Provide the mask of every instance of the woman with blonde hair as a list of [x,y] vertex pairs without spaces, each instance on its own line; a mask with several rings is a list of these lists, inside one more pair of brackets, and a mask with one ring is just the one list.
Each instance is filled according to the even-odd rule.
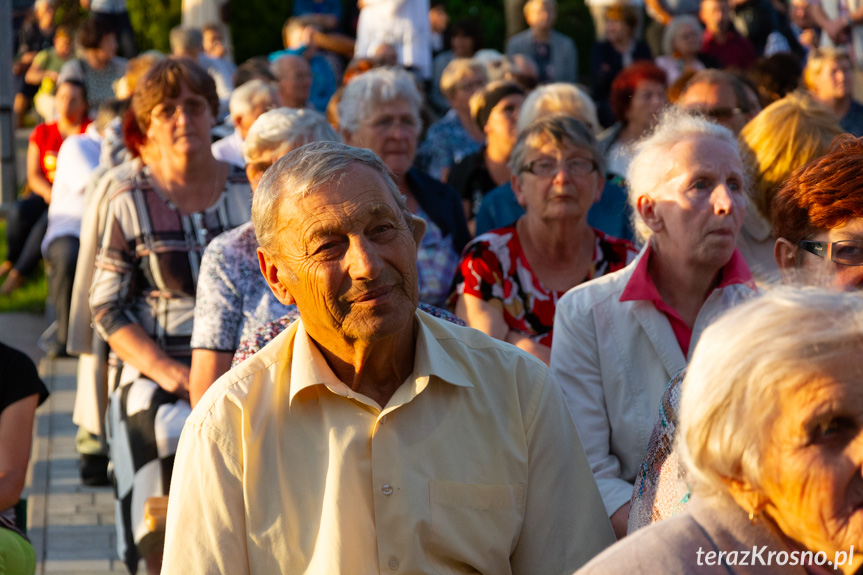
[[836,117],[803,92],[795,92],[767,107],[744,127],[740,135],[741,154],[748,167],[752,180],[748,196],[749,204],[741,233],[738,237],[738,245],[757,281],[775,281],[779,279],[774,253],[775,238],[771,234],[773,198],[793,171],[826,153],[832,141],[842,130]]
[[847,50],[840,48],[816,48],[809,53],[803,76],[805,86],[815,100],[823,105],[837,117],[843,130],[857,137],[863,136],[863,106],[853,99],[854,70],[851,58]]
[[440,82],[441,92],[451,107],[441,119],[428,128],[425,139],[419,148],[417,154],[418,165],[432,176],[442,181],[446,181],[452,166],[459,162],[466,156],[479,150],[485,140],[485,135],[482,130],[472,119],[469,104],[471,96],[487,84],[487,74],[484,66],[476,60],[468,58],[459,58],[451,61],[443,71]]

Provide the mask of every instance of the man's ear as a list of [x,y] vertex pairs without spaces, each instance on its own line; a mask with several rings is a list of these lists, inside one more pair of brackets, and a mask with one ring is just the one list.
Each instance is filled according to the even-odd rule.
[[425,234],[427,228],[427,224],[425,220],[417,216],[412,215],[413,229],[412,235],[418,248],[421,242],[421,241]]
[[778,267],[784,283],[789,284],[797,283],[798,277],[798,272],[796,264],[797,248],[788,240],[784,238],[778,238],[775,243],[774,248],[774,257]]
[[278,301],[285,305],[293,305],[295,301],[287,289],[281,282],[278,276],[279,270],[278,266],[274,258],[262,247],[257,247],[257,253],[260,269],[271,290]]
[[643,220],[652,232],[656,233],[663,229],[664,225],[661,217],[657,212],[657,203],[651,196],[643,195],[637,199],[636,209]]

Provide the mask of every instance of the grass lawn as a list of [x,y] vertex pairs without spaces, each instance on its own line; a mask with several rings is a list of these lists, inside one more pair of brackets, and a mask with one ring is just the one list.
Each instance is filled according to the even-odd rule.
[[[36,273],[31,277],[27,283],[10,295],[0,295],[0,313],[15,311],[38,313],[44,313],[48,289],[44,271],[44,264],[40,263]],[[6,257],[6,245],[5,220],[0,220],[0,262],[5,261]]]

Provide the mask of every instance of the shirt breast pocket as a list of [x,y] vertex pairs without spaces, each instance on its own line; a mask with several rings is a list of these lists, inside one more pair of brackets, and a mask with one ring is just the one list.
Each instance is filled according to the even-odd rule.
[[525,503],[525,484],[505,485],[472,484],[435,480],[429,480],[430,514],[429,560],[440,574],[467,573],[488,573],[503,574],[510,573],[509,557],[518,539],[523,519]]

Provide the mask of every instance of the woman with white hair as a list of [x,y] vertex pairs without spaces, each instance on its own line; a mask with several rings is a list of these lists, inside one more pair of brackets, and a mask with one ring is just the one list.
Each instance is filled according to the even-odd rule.
[[685,512],[641,530],[603,552],[581,570],[578,575],[650,573],[779,573],[793,575],[834,572],[856,573],[863,564],[863,555],[858,550],[863,538],[863,375],[859,359],[863,353],[863,301],[859,295],[813,289],[779,288],[726,314],[706,329],[696,349],[684,381],[680,413],[678,450],[695,492]]
[[417,260],[419,272],[419,298],[421,302],[442,307],[449,292],[461,251],[470,238],[460,198],[452,188],[413,167],[420,128],[420,110],[422,98],[410,74],[406,71],[392,68],[376,68],[357,77],[346,86],[338,107],[340,129],[346,143],[352,146],[370,149],[381,158],[391,171],[400,190],[406,197],[408,210],[427,221],[427,230],[420,244]]
[[271,83],[258,79],[253,79],[234,89],[230,96],[229,107],[229,114],[235,130],[228,135],[212,144],[212,153],[216,158],[241,168],[245,167],[242,146],[251,126],[260,115],[267,111],[279,106],[280,100],[277,88]]
[[[286,315],[297,317],[296,306],[285,306],[275,299],[259,269],[257,253],[258,244],[253,226],[251,221],[214,239],[207,247],[202,260],[197,289],[193,332],[191,341],[192,361],[190,376],[190,401],[193,407],[215,380],[230,368],[232,358],[241,341],[262,325]],[[250,128],[243,145],[247,174],[253,193],[267,168],[288,152],[310,142],[342,140],[322,114],[306,109],[277,108],[261,114]]]
[[472,119],[469,102],[472,95],[485,87],[487,80],[485,67],[475,60],[467,58],[458,58],[450,62],[444,70],[440,80],[440,91],[451,107],[442,118],[429,127],[424,141],[418,151],[418,163],[432,176],[445,182],[452,167],[465,157],[479,150],[486,138],[482,130]]
[[735,137],[725,128],[677,110],[666,111],[654,133],[637,144],[627,177],[636,233],[646,245],[637,259],[624,269],[572,289],[558,302],[550,366],[563,388],[612,523],[619,536],[625,534],[633,483],[644,453],[662,393],[673,375],[683,368],[703,329],[721,312],[756,293],[750,272],[735,245],[745,212],[744,189],[746,180]]
[[663,54],[655,59],[655,64],[666,72],[668,85],[672,85],[684,72],[695,72],[710,67],[716,67],[716,62],[709,57],[700,54],[704,32],[702,25],[694,15],[680,15],[673,18],[666,27],[663,34],[662,42]]

